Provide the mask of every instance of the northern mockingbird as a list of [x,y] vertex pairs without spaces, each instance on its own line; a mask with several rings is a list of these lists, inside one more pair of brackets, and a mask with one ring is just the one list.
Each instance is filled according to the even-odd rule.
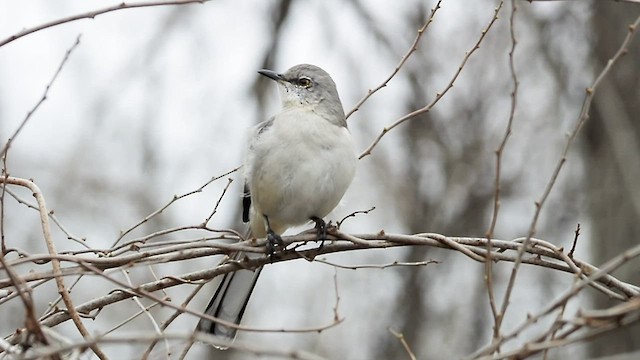
[[[356,166],[355,148],[347,126],[344,112],[335,84],[329,75],[317,66],[302,64],[293,67],[282,74],[269,70],[260,70],[259,73],[277,82],[282,102],[282,110],[270,119],[250,129],[245,151],[245,191],[243,201],[243,221],[250,223],[250,236],[258,238],[266,237],[269,256],[284,249],[280,235],[290,227],[314,221],[320,239],[326,238],[326,228],[323,218],[337,206],[352,181]],[[242,269],[226,274],[204,313],[229,322],[239,324],[262,267],[254,271]],[[236,329],[203,319],[198,324],[198,329],[230,340],[235,337]],[[238,253],[233,256],[239,261],[247,256],[254,257],[258,255]]]

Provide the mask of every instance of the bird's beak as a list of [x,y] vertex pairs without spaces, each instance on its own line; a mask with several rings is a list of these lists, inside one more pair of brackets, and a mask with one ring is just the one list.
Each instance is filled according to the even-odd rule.
[[275,72],[271,70],[261,69],[263,70],[259,70],[258,73],[267,77],[273,80],[278,81],[284,81],[284,79],[282,75]]

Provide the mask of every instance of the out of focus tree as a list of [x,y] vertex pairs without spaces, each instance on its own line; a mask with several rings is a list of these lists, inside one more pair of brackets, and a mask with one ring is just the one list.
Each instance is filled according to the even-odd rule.
[[[595,264],[602,263],[638,244],[640,236],[640,164],[640,71],[640,42],[634,41],[622,61],[602,83],[602,87],[595,100],[591,117],[586,127],[586,139],[584,146],[587,203],[593,234],[592,249]],[[593,3],[592,26],[594,40],[592,49],[594,68],[603,68],[629,30],[625,25],[630,24],[640,15],[640,7],[636,4],[617,4],[613,6],[607,2],[598,1]],[[592,342],[590,348],[590,355],[599,356],[640,350],[640,323],[632,327],[616,330]],[[637,282],[640,278],[640,262],[631,262],[614,273],[621,279]],[[611,301],[601,296],[595,296],[596,307],[603,308],[611,305]]]

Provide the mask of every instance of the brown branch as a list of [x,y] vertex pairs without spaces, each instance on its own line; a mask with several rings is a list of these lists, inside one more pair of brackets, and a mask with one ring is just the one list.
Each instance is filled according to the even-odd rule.
[[6,272],[10,281],[12,286],[16,289],[17,293],[21,300],[24,306],[26,319],[25,320],[25,327],[29,333],[34,335],[36,341],[42,344],[48,344],[48,341],[43,332],[39,322],[36,317],[32,296],[31,298],[31,288],[27,286],[24,280],[18,276],[12,267],[6,262],[4,254],[0,252],[0,263],[2,270]]
[[230,186],[233,181],[233,179],[228,177],[228,181],[219,197],[214,206],[214,208],[208,217],[207,217],[202,225],[204,227],[206,227],[209,222],[214,215],[216,214],[218,207]]
[[502,336],[498,339],[494,339],[492,343],[474,353],[470,358],[476,359],[491,355],[504,343],[517,337],[527,328],[531,325],[537,322],[542,318],[551,314],[562,307],[581,290],[620,267],[622,265],[635,258],[640,256],[640,244],[615,257],[604,264],[601,268],[591,272],[587,278],[578,281],[560,297],[541,311],[536,315],[529,315],[525,321],[518,326],[510,333]]
[[28,112],[26,116],[18,127],[14,132],[9,138],[5,144],[0,152],[0,157],[5,157],[7,152],[10,147],[12,143],[29,120],[35,112],[40,106],[47,98],[50,89],[53,84],[57,78],[70,56],[73,51],[79,44],[81,35],[78,35],[73,45],[67,50],[63,59],[54,74],[52,78],[47,85],[43,94],[39,100],[32,109]]
[[466,52],[461,63],[448,84],[441,93],[437,93],[433,101],[427,105],[403,116],[398,119],[392,124],[384,128],[378,136],[372,143],[359,157],[359,160],[371,154],[372,151],[386,134],[394,128],[407,121],[431,110],[440,99],[450,90],[461,73],[464,67],[471,56],[476,51],[497,19],[503,4],[502,0],[494,10],[494,14],[491,20],[487,26],[482,32],[478,40],[470,50]]
[[[509,138],[512,132],[512,126],[517,105],[517,99],[519,83],[515,67],[515,51],[517,42],[515,32],[515,19],[517,8],[516,0],[511,0],[511,6],[512,10],[510,15],[509,24],[509,28],[511,43],[511,47],[509,53],[509,68],[513,86],[511,94],[511,101],[507,125],[501,142],[498,148],[495,152],[496,160],[493,210],[489,228],[486,235],[487,239],[487,253],[491,255],[491,240],[493,237],[498,218],[500,207],[502,156],[506,147]],[[490,258],[485,263],[485,280],[489,302],[494,322],[493,329],[493,338],[499,338],[501,325],[504,318],[502,310],[498,310],[498,306],[496,302],[493,280],[493,262]]]
[[369,89],[367,93],[346,115],[346,120],[354,113],[359,110],[362,105],[375,93],[387,86],[388,82],[398,73],[405,63],[418,48],[418,45],[423,35],[428,27],[432,22],[438,9],[440,9],[442,0],[439,0],[436,5],[431,11],[430,15],[422,27],[418,29],[416,37],[409,49],[403,56],[390,75],[379,85],[373,89]]
[[170,206],[177,201],[184,198],[197,193],[201,193],[204,189],[206,187],[212,183],[237,171],[242,167],[237,167],[221,175],[212,178],[204,184],[198,188],[194,190],[188,192],[181,195],[175,195],[164,205],[141,220],[128,229],[121,232],[120,236],[116,240],[112,246],[114,246],[120,242],[125,236],[140,226],[161,213]]
[[410,360],[415,360],[417,359],[415,355],[408,344],[403,334],[395,331],[393,329],[389,328],[388,329],[392,335],[398,339],[401,343],[407,354]]
[[610,71],[613,66],[622,56],[628,52],[628,47],[635,34],[637,29],[640,24],[640,15],[634,23],[628,26],[628,31],[627,35],[614,55],[608,62],[596,78],[590,87],[586,89],[586,94],[583,105],[575,126],[568,138],[563,151],[550,179],[545,188],[542,195],[539,200],[535,202],[535,212],[529,228],[528,235],[518,251],[518,254],[512,270],[504,296],[500,313],[502,317],[506,312],[517,275],[520,263],[520,259],[525,253],[530,240],[536,233],[537,222],[544,204],[554,186],[561,171],[566,161],[569,150],[573,144],[581,128],[587,120],[592,100],[598,87],[601,82]]
[[[57,251],[51,236],[49,221],[49,217],[44,197],[36,184],[28,180],[12,177],[6,177],[2,179],[5,185],[8,184],[21,186],[29,189],[35,197],[39,207],[40,219],[43,235],[49,254],[53,257],[57,256]],[[64,303],[67,308],[66,312],[73,322],[80,333],[84,338],[88,338],[90,335],[88,331],[84,326],[70,296],[63,279],[59,260],[52,258],[51,262],[58,293],[61,295]],[[95,343],[91,348],[96,355],[101,359],[106,360],[107,357]]]
[[95,337],[58,346],[52,347],[33,349],[33,353],[19,358],[23,360],[39,360],[59,353],[63,353],[78,349],[94,346],[98,344],[124,344],[129,345],[132,343],[145,342],[149,342],[161,340],[176,340],[198,342],[211,345],[217,345],[224,343],[226,347],[232,348],[253,354],[257,356],[275,357],[279,359],[284,358],[308,360],[326,360],[326,359],[310,353],[303,351],[270,346],[261,346],[253,342],[243,342],[239,340],[231,341],[225,341],[212,335],[201,332],[166,332],[162,334],[147,334],[140,332],[135,332],[117,336],[107,336]]
[[122,2],[118,4],[100,9],[87,12],[58,19],[33,27],[25,29],[0,41],[0,47],[1,47],[13,41],[25,36],[45,29],[82,19],[94,19],[96,16],[115,11],[126,9],[160,6],[175,5],[182,5],[192,3],[203,3],[210,0],[174,0],[170,1],[156,1],[133,3],[128,3]]

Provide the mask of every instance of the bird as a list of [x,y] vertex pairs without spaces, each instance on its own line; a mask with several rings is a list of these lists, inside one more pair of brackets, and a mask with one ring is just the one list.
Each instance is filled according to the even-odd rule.
[[[326,224],[323,218],[337,206],[353,180],[357,162],[354,143],[346,122],[345,114],[334,81],[326,71],[314,65],[302,64],[292,67],[283,73],[262,69],[258,73],[276,82],[280,93],[282,107],[279,113],[249,129],[245,147],[244,165],[243,221],[249,223],[248,238],[266,238],[266,253],[272,258],[280,251],[284,251],[284,245],[280,235],[289,228],[314,221],[319,240],[326,239]],[[262,267],[253,270],[243,269],[226,273],[206,309],[205,314],[234,324],[239,325],[261,271]],[[197,329],[232,342],[237,332],[236,328],[202,318]],[[263,255],[238,252],[230,257],[236,261]]]

